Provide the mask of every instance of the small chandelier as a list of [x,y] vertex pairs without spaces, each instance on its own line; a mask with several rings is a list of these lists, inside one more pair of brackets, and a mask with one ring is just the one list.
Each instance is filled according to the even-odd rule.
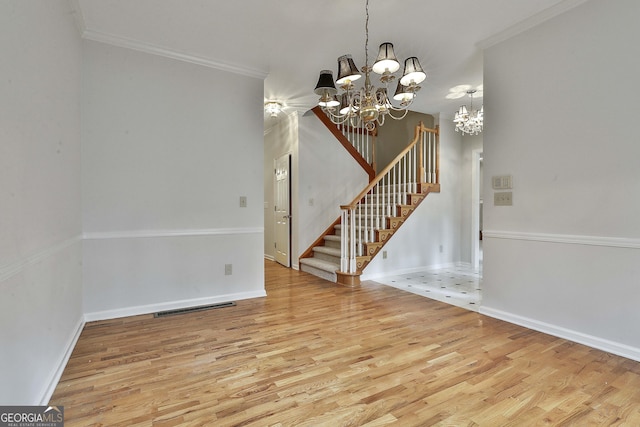
[[[386,115],[397,121],[405,117],[420,87],[417,85],[427,78],[416,56],[405,60],[403,76],[399,79],[393,99],[399,102],[399,107],[391,104],[388,94],[388,85],[397,77],[393,75],[401,66],[395,55],[392,43],[387,42],[380,44],[378,56],[372,67],[369,66],[368,51],[368,44],[369,0],[366,3],[365,40],[365,64],[362,68],[365,77],[363,87],[356,90],[352,83],[363,76],[357,68],[351,55],[347,54],[338,58],[338,72],[337,79],[334,84],[333,74],[331,70],[322,70],[314,92],[320,96],[319,105],[333,123],[340,124],[347,122],[355,127],[363,123],[367,130],[373,130],[377,124],[383,126]],[[370,79],[371,70],[380,76],[380,80],[385,87],[376,88],[372,85]],[[343,92],[338,99],[337,95],[336,82]]]
[[272,118],[277,118],[278,114],[282,111],[283,105],[281,102],[277,101],[266,101],[264,104],[264,108],[266,113]]
[[466,133],[470,135],[478,135],[483,129],[483,105],[480,110],[473,110],[473,95],[477,90],[468,90],[467,92],[471,99],[470,110],[467,110],[466,106],[462,105],[455,115],[454,121],[456,128],[456,132],[461,131],[463,135]]

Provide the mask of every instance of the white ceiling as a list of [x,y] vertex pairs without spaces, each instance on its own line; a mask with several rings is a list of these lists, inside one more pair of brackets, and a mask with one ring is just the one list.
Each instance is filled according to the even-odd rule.
[[[313,92],[320,69],[330,69],[337,73],[337,56],[351,52],[358,67],[364,64],[365,24],[365,0],[71,0],[83,37],[159,53],[257,77],[265,77],[265,99],[281,100],[290,108],[306,111],[317,103],[317,97]],[[450,88],[463,84],[475,87],[482,84],[482,47],[515,34],[581,3],[586,0],[370,0],[369,43],[370,64],[375,58],[379,44],[386,41],[394,43],[396,54],[401,62],[409,56],[417,56],[428,76],[411,109],[421,112],[451,116],[465,100],[446,100]]]

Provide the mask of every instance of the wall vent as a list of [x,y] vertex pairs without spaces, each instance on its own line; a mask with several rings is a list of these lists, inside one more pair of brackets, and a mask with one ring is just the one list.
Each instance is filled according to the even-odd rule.
[[190,307],[179,309],[165,311],[153,313],[155,318],[165,317],[183,314],[202,311],[213,309],[229,307],[236,306],[236,302],[226,302],[215,304],[202,306]]

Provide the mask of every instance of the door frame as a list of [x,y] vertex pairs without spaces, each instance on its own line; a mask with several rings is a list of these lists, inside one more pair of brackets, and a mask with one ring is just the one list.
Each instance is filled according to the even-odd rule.
[[480,177],[480,160],[482,157],[482,148],[471,151],[471,265],[474,270],[480,270],[480,192],[480,187],[482,184]]
[[276,203],[278,199],[278,189],[276,173],[277,169],[278,161],[284,157],[287,157],[288,161],[287,187],[289,204],[288,209],[288,213],[289,217],[287,233],[288,235],[288,243],[287,260],[286,264],[280,264],[290,268],[292,265],[292,217],[292,164],[292,152],[287,152],[273,159],[274,169],[273,179],[274,203],[274,216],[273,220],[274,232],[274,249],[275,247],[274,259],[277,263],[277,249],[276,245],[278,236],[278,217],[275,215]]
[[480,164],[483,153],[483,149],[474,149],[472,152],[472,162],[471,179],[472,183],[471,196],[471,261],[473,269],[480,271],[480,205],[481,201],[480,196],[480,189],[482,184],[480,174]]

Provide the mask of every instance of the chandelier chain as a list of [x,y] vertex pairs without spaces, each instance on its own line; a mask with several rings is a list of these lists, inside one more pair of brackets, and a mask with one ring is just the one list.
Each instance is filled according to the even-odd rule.
[[369,34],[369,30],[368,26],[369,22],[369,0],[366,0],[366,5],[365,10],[366,10],[365,31],[365,66],[368,67],[368,50]]

